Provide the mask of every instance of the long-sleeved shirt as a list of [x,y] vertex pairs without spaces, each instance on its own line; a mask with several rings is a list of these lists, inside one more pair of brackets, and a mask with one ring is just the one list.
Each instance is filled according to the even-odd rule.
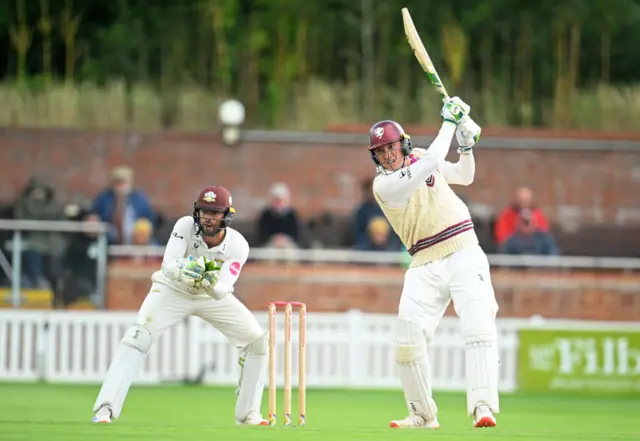
[[[408,167],[395,173],[387,174],[381,174],[374,180],[374,192],[387,205],[393,207],[400,207],[406,205],[417,189],[437,170],[441,172],[447,183],[457,185],[470,185],[473,181],[475,173],[475,162],[473,153],[463,154],[457,163],[452,163],[445,160],[451,144],[456,128],[455,124],[445,121],[435,139],[427,150],[418,148],[413,149],[412,162]],[[404,179],[406,175],[409,179]]]
[[461,249],[478,244],[468,208],[452,190],[448,184],[469,185],[473,180],[475,164],[471,153],[464,155],[456,165],[445,160],[456,128],[455,124],[445,121],[430,148],[412,163],[393,173],[380,173],[374,180],[373,187],[374,195],[385,215],[413,258],[411,266],[417,266],[446,256]]
[[[206,290],[214,290],[218,297],[233,293],[234,286],[239,277],[241,269],[248,259],[249,251],[248,243],[241,233],[231,228],[227,228],[223,241],[217,246],[209,248],[200,234],[196,234],[196,226],[191,216],[186,216],[181,218],[176,222],[165,250],[161,269],[152,275],[152,281],[169,286],[182,293],[194,296],[210,296]],[[203,256],[208,260],[215,261],[221,268],[219,272],[218,281],[210,288],[192,287],[182,282],[180,278],[181,270],[188,261],[189,255],[198,258]]]

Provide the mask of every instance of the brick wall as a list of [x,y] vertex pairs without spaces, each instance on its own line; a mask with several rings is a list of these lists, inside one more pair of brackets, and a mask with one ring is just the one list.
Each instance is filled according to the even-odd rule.
[[[265,310],[269,300],[294,300],[306,302],[310,311],[321,312],[342,312],[354,308],[373,313],[396,313],[404,272],[401,268],[325,265],[309,266],[251,263],[245,267],[237,285],[236,294],[251,310]],[[494,268],[492,275],[498,301],[501,308],[499,315],[503,317],[529,317],[537,313],[547,318],[561,318],[624,321],[637,321],[640,317],[640,274],[608,272],[557,272],[542,270],[517,270]],[[151,273],[157,269],[157,263],[134,267],[116,262],[110,266],[109,275],[107,308],[117,310],[137,310],[149,290]],[[447,315],[454,314],[450,306]]]
[[[192,135],[169,133],[147,135],[65,130],[0,130],[0,172],[3,178],[0,200],[8,201],[14,198],[32,173],[46,178],[70,198],[81,196],[91,197],[108,183],[110,168],[124,162],[134,167],[136,185],[147,192],[156,207],[171,216],[178,216],[189,211],[193,199],[201,187],[218,182],[232,189],[239,219],[252,218],[263,204],[267,187],[276,180],[286,181],[292,189],[295,205],[305,217],[324,209],[344,214],[350,212],[359,199],[359,181],[374,171],[363,145],[300,145],[293,143],[265,143],[249,142],[239,147],[227,147],[220,144],[217,135]],[[508,201],[514,187],[525,184],[536,190],[539,203],[552,218],[565,213],[587,222],[627,222],[640,219],[640,192],[629,190],[640,187],[640,153],[533,150],[488,148],[483,151],[479,146],[476,179],[473,186],[458,190],[473,200],[500,210]]]

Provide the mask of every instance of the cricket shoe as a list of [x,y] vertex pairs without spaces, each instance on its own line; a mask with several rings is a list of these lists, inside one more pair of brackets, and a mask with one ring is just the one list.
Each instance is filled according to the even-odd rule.
[[438,429],[440,426],[437,419],[427,421],[423,416],[415,414],[411,414],[405,418],[401,420],[394,420],[390,422],[390,428],[417,428]]
[[491,410],[488,405],[484,404],[480,404],[475,408],[474,415],[474,428],[492,427],[496,427],[496,420]]
[[256,411],[252,411],[247,416],[244,421],[236,420],[236,424],[239,425],[264,426],[269,426],[269,421],[263,418],[260,413]]
[[92,422],[97,423],[112,423],[112,412],[110,406],[105,404],[101,406],[92,418]]

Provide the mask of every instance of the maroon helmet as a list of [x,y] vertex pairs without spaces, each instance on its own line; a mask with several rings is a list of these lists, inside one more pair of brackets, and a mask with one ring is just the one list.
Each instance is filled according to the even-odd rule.
[[369,133],[369,144],[368,148],[370,152],[372,159],[377,166],[381,165],[379,160],[374,153],[374,149],[397,141],[401,141],[401,149],[404,156],[408,156],[412,150],[410,136],[406,134],[401,126],[397,122],[390,120],[385,120],[377,123],[372,126]]
[[230,224],[236,211],[232,206],[232,198],[230,192],[225,187],[219,186],[212,186],[203,188],[194,204],[193,218],[197,226],[197,234],[204,233],[200,220],[200,211],[221,212],[225,214],[221,220],[220,225],[213,234],[216,234],[219,230],[227,228]]

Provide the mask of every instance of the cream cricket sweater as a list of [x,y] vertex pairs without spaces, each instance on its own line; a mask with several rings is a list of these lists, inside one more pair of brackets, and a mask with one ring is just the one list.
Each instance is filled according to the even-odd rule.
[[374,196],[392,227],[412,255],[412,267],[419,266],[432,261],[443,258],[455,252],[478,244],[478,240],[473,228],[470,212],[465,204],[450,187],[448,183],[467,185],[472,182],[475,164],[472,154],[462,155],[458,163],[454,164],[444,161],[456,128],[452,123],[444,122],[440,132],[423,157],[406,167],[391,174],[380,174],[374,179],[373,188]]

